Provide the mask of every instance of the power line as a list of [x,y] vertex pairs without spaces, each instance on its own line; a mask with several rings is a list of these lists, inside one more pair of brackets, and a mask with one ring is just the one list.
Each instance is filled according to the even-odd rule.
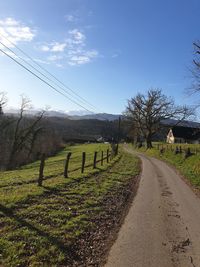
[[[0,35],[0,36],[7,40],[9,42],[23,54],[28,58],[35,64],[39,67],[49,75],[52,77],[63,86],[70,91],[80,99],[86,103],[86,104],[91,106],[93,108],[91,109],[99,110],[98,108],[93,105],[89,102],[74,91],[73,89],[66,85],[55,76],[43,67],[31,57],[25,52],[15,44],[11,41],[5,36],[1,34]],[[66,90],[58,85],[58,84],[51,80],[53,83],[57,85],[58,87],[64,91],[69,94]],[[35,69],[31,64],[28,64],[28,62],[21,58],[24,61],[29,65],[30,65]],[[37,73],[38,71],[41,75],[41,72],[37,70]],[[42,75],[46,77],[43,73]],[[70,95],[73,97],[75,96]],[[49,77],[48,80],[50,80]],[[9,47],[8,49],[10,50]],[[14,53],[13,50],[12,52]],[[79,99],[78,101],[80,101]]]
[[55,91],[63,96],[75,104],[87,111],[91,113],[95,113],[90,110],[86,108],[82,105],[72,99],[63,93],[61,92],[56,88],[42,78],[29,69],[25,66],[10,55],[5,52],[5,51],[0,48],[0,51],[11,59],[16,63],[26,70],[27,71],[36,77],[50,87]]
[[[59,85],[54,81],[48,77],[32,65],[28,62],[18,55],[11,49],[0,41],[1,46],[2,45],[12,53],[18,58],[24,62],[26,64],[32,68],[36,71],[41,75],[51,82],[53,83],[68,94],[72,97],[74,97],[73,95],[69,93],[65,90]],[[75,99],[78,101],[81,101],[77,99]]]
[[[65,94],[61,92],[56,88],[46,81],[29,69],[21,63],[15,59],[10,55],[5,52],[4,50],[0,49],[0,51],[6,55],[11,59],[17,63],[19,65],[46,84],[54,90],[69,100],[77,105],[90,113],[96,114],[95,113],[76,101],[72,99],[68,96]],[[68,87],[60,81],[52,74],[49,72],[34,60],[26,53],[21,49],[18,47],[7,38],[3,36],[6,39],[14,46],[26,56],[34,63],[37,65],[51,76],[55,78],[58,82],[62,84],[69,89],[76,95],[91,106],[95,108],[97,111],[97,108],[86,100],[80,96],[70,88]],[[37,69],[32,65],[21,57],[19,56],[12,50],[4,44],[1,41],[0,43],[10,51],[18,58],[20,59],[47,79],[57,85],[57,86],[68,94],[70,93],[68,92],[57,84],[57,83],[53,81],[48,77]],[[101,117],[104,121],[105,120],[107,119],[99,114],[98,115],[100,119]],[[75,96],[70,95],[73,97]],[[104,113],[103,111],[100,112]],[[1,33],[0,36],[2,36]]]

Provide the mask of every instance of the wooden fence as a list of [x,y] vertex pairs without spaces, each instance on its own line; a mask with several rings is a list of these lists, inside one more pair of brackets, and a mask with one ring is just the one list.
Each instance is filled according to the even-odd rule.
[[182,144],[184,145],[176,144],[157,144],[156,147],[160,152],[162,154],[166,152],[166,151],[170,151],[175,154],[184,154],[184,157],[187,158],[188,156],[200,154],[200,145],[196,145]]
[[[86,152],[82,152],[82,158],[81,156],[80,166],[74,169],[69,169],[71,157],[72,157],[72,152],[68,152],[66,156],[66,158],[64,162],[64,167],[63,176],[66,178],[70,177],[69,176],[69,171],[70,173],[81,170],[80,171],[80,173],[83,174],[86,168],[93,167],[93,169],[96,169],[98,164],[100,163],[101,167],[102,165],[103,167],[105,160],[107,165],[113,157],[114,158],[118,153],[118,150],[114,152],[108,149],[105,151],[98,151],[100,152],[94,151],[92,163],[86,165]],[[45,154],[42,154],[41,157],[39,170],[38,185],[38,186],[42,186],[42,183],[44,179],[44,175],[45,159]],[[100,159],[97,160],[97,155],[100,154]]]

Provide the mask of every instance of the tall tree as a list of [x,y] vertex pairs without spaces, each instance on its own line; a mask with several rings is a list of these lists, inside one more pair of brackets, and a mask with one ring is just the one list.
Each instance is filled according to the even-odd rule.
[[39,133],[41,132],[42,128],[39,124],[39,123],[43,117],[44,113],[44,111],[41,112],[38,116],[33,118],[34,119],[28,119],[28,121],[25,120],[24,112],[28,109],[30,108],[30,100],[23,96],[22,95],[21,101],[21,105],[19,113],[19,115],[14,123],[13,138],[11,146],[7,169],[12,169],[15,165],[15,161],[16,159],[23,150],[27,150],[29,156],[32,151],[33,147],[33,146]]
[[132,123],[134,131],[134,135],[140,138],[142,136],[146,142],[147,148],[152,148],[152,139],[153,135],[159,131],[161,127],[161,122],[162,120],[171,118],[179,120],[185,120],[188,116],[192,115],[193,111],[189,108],[185,106],[176,106],[172,98],[165,96],[160,89],[151,89],[145,95],[138,93],[135,97],[128,100],[128,105],[127,105],[125,113],[127,117]]
[[7,102],[6,93],[4,92],[0,92],[0,116],[3,115],[3,108],[6,104]]
[[194,93],[198,93],[196,92],[200,93],[200,42],[195,42],[197,43],[193,43],[194,47],[194,51],[195,53],[193,61],[193,65],[192,72],[193,80],[192,85],[190,89],[191,92]]

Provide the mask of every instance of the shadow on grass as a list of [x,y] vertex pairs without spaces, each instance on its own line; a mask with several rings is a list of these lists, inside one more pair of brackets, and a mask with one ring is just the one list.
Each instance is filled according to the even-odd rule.
[[[4,188],[12,186],[20,186],[22,185],[35,184],[33,183],[37,184],[38,180],[38,178],[35,178],[27,181],[19,182],[14,182],[9,184],[3,185],[0,186],[0,190],[2,188]],[[54,177],[57,177],[54,175],[50,175],[45,177],[44,176],[43,181],[51,179]]]
[[[111,174],[124,175],[129,175],[129,173],[125,172],[118,172],[108,171],[110,175]],[[96,168],[96,169],[102,171],[102,169],[97,167]],[[103,171],[104,171],[104,170],[103,169]]]
[[[3,188],[9,187],[12,186],[20,186],[22,185],[35,184],[33,183],[37,184],[38,182],[38,178],[36,177],[32,179],[27,181],[23,181],[15,182],[3,185],[0,185],[0,189]],[[43,179],[43,181],[44,181],[54,178],[58,176],[62,176],[63,174],[63,172],[58,172],[58,173],[50,175],[45,176]],[[69,174],[73,173],[81,169],[80,167],[72,170],[70,170],[68,172]]]
[[37,227],[27,222],[27,221],[22,218],[21,218],[14,213],[13,209],[6,207],[0,204],[0,212],[1,212],[6,216],[14,220],[22,227],[26,227],[31,231],[33,231],[38,235],[45,238],[51,243],[56,246],[59,250],[66,254],[75,259],[79,259],[79,255],[73,251],[71,250],[69,245],[66,245],[60,240],[59,239],[52,236],[47,232],[45,232],[41,230]]

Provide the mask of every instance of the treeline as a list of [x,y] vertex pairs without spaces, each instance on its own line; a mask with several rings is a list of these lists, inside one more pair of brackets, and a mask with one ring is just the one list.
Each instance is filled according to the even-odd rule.
[[[20,115],[16,116],[5,116],[7,115],[0,116],[0,129],[1,127],[0,136],[0,165],[1,169],[12,169],[40,158],[40,155],[44,153],[48,156],[54,154],[64,147],[65,143],[72,143],[70,144],[89,142],[97,142],[100,136],[105,141],[116,142],[118,138],[118,121],[114,121],[84,120],[73,121],[65,118],[50,117],[45,117],[45,114],[38,114],[38,116],[31,117],[23,116],[21,119]],[[122,127],[120,134],[120,138],[125,138],[125,133]]]
[[14,115],[7,115],[3,113],[2,105],[0,105],[1,109],[0,116],[0,169],[12,169],[36,160],[40,158],[42,154],[49,156],[54,154],[63,148],[66,143],[72,143],[95,142],[101,137],[102,141],[116,142],[118,138],[125,139],[126,135],[126,129],[122,125],[119,132],[119,128],[118,121],[83,120],[70,120],[66,118],[50,117],[46,117],[44,111],[41,112],[34,116],[26,115],[26,111],[29,107],[30,101],[22,97],[21,107],[18,114]]
[[46,120],[51,127],[56,131],[60,133],[62,137],[64,142],[76,142],[74,143],[81,142],[79,143],[90,141],[90,142],[94,142],[98,140],[98,139],[102,137],[104,141],[112,142],[116,142],[118,139],[118,135],[120,135],[120,139],[124,139],[126,135],[126,131],[124,126],[122,124],[122,126],[119,132],[118,125],[118,120],[114,121],[103,121],[95,119],[81,120],[72,120],[65,118],[49,117],[51,118],[46,118]]

